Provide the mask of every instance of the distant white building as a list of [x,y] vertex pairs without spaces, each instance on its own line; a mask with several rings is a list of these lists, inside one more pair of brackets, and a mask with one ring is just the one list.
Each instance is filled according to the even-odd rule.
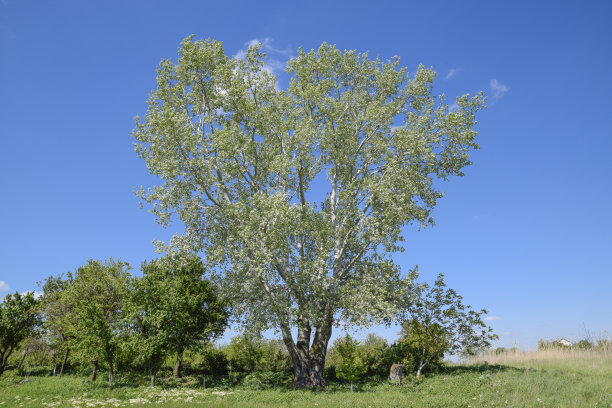
[[564,346],[568,346],[568,347],[572,346],[572,343],[568,340],[563,338],[558,340],[558,343]]

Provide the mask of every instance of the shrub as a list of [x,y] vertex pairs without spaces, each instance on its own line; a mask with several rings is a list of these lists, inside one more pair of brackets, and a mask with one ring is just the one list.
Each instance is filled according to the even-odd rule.
[[273,387],[277,387],[285,385],[291,381],[291,376],[286,373],[280,372],[254,372],[244,377],[242,383],[243,387],[252,390],[258,390],[267,389]]
[[226,354],[221,349],[213,347],[205,347],[199,354],[201,361],[196,365],[205,375],[220,376],[228,375],[228,360]]

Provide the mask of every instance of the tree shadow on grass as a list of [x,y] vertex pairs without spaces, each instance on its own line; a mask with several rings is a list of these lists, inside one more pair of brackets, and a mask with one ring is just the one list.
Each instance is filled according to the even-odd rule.
[[472,364],[470,365],[451,365],[445,366],[439,369],[439,371],[429,374],[428,375],[430,376],[438,374],[453,375],[460,375],[468,373],[491,373],[504,372],[508,371],[521,372],[525,370],[523,369],[511,366],[498,364]]

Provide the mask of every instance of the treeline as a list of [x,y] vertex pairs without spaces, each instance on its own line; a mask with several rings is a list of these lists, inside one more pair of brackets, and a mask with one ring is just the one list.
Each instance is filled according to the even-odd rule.
[[540,339],[538,343],[538,350],[589,350],[610,352],[612,349],[612,342],[608,335],[607,339],[603,337],[599,338],[586,338],[572,343],[564,339]]
[[[131,275],[129,263],[110,259],[106,261],[90,260],[73,273],[50,277],[39,284],[43,294],[38,298],[32,293],[7,295],[0,306],[0,374],[10,366],[25,374],[37,369],[53,375],[61,375],[69,371],[83,373],[86,369],[95,381],[101,368],[108,373],[108,382],[112,385],[115,372],[149,375],[153,387],[160,370],[172,370],[171,377],[180,378],[185,365],[190,375],[228,386],[242,385],[249,388],[259,388],[290,383],[292,375],[291,360],[283,341],[266,339],[253,335],[242,334],[235,337],[226,345],[215,346],[214,341],[227,329],[231,306],[221,298],[219,287],[206,277],[203,262],[197,257],[162,257],[141,265],[141,276]],[[390,345],[387,340],[371,333],[361,343],[348,335],[337,339],[328,350],[324,375],[328,381],[345,380],[351,383],[364,380],[378,381],[387,379],[392,364],[402,364],[404,372],[418,375],[441,368],[445,354],[473,354],[488,347],[496,337],[481,319],[486,310],[475,311],[462,303],[462,297],[446,286],[441,274],[433,286],[421,285],[406,313],[399,339]]]
[[111,385],[117,368],[145,370],[151,375],[151,385],[155,384],[156,375],[169,353],[176,356],[175,375],[180,376],[184,351],[198,348],[222,334],[227,325],[230,309],[219,297],[217,288],[204,275],[204,266],[198,258],[181,257],[171,258],[167,257],[143,263],[141,277],[131,275],[129,263],[111,259],[104,261],[90,260],[73,274],[69,272],[66,276],[51,276],[41,283],[42,296],[37,300],[32,293],[6,295],[0,309],[0,374],[8,367],[9,357],[19,348],[23,356],[17,367],[22,367],[28,354],[39,355],[44,351],[53,361],[53,373],[61,375],[68,364],[80,367],[86,365],[91,366],[92,380],[96,379],[99,367],[103,365],[108,371],[108,380]]

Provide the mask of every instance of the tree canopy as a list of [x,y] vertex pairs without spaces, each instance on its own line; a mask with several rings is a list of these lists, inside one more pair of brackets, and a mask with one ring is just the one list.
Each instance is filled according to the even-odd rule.
[[78,268],[75,274],[68,273],[68,288],[62,293],[69,311],[67,329],[66,331],[70,346],[77,358],[81,361],[93,361],[94,367],[91,379],[95,379],[99,359],[109,364],[109,384],[112,383],[115,359],[121,343],[121,329],[123,313],[130,267],[128,263],[120,261],[116,261],[111,258],[104,262],[91,259],[84,265]]
[[[258,45],[250,47],[244,60],[227,56],[220,42],[189,38],[180,43],[178,61],[162,60],[157,71],[157,87],[150,95],[146,116],[137,119],[133,134],[137,154],[145,161],[150,172],[161,179],[161,184],[137,193],[150,205],[159,222],[167,226],[175,213],[185,225],[185,233],[172,239],[170,250],[201,252],[223,279],[227,294],[233,298],[234,310],[246,325],[258,330],[274,327],[280,330],[292,360],[295,386],[323,386],[322,370],[333,324],[364,325],[387,320],[396,313],[411,279],[402,281],[399,267],[392,262],[389,254],[402,249],[402,227],[412,223],[425,226],[433,223],[431,212],[442,194],[435,181],[461,175],[476,144],[475,113],[483,107],[483,95],[458,97],[455,109],[450,109],[443,96],[433,96],[434,70],[420,66],[412,76],[396,56],[386,62],[355,51],[340,51],[329,43],[309,52],[302,50],[286,66],[291,79],[287,90],[278,89],[275,77],[265,70],[265,56]],[[297,339],[292,336],[291,327],[298,327]]]
[[36,327],[41,323],[38,308],[39,301],[34,296],[34,292],[28,292],[23,294],[17,293],[6,295],[0,305],[0,375],[4,372],[9,358],[13,352],[22,341],[32,334]]
[[218,291],[209,280],[204,279],[204,268],[200,259],[193,258],[161,258],[142,265],[143,277],[132,279],[124,313],[131,347],[139,357],[140,362],[148,366],[151,376],[151,385],[155,385],[155,377],[166,355],[171,351],[177,353],[177,364],[175,368],[175,376],[180,376],[183,355],[184,351],[207,342],[219,336],[225,329],[228,317],[228,308],[217,295]]
[[421,287],[421,293],[416,301],[411,301],[407,311],[411,317],[403,322],[400,343],[410,350],[412,361],[417,377],[427,365],[440,361],[445,354],[471,356],[482,350],[490,347],[492,341],[498,338],[482,320],[482,316],[488,312],[484,309],[479,311],[473,310],[471,306],[463,304],[462,297],[455,290],[448,288],[444,281],[444,276],[439,274],[433,286],[425,284]]

